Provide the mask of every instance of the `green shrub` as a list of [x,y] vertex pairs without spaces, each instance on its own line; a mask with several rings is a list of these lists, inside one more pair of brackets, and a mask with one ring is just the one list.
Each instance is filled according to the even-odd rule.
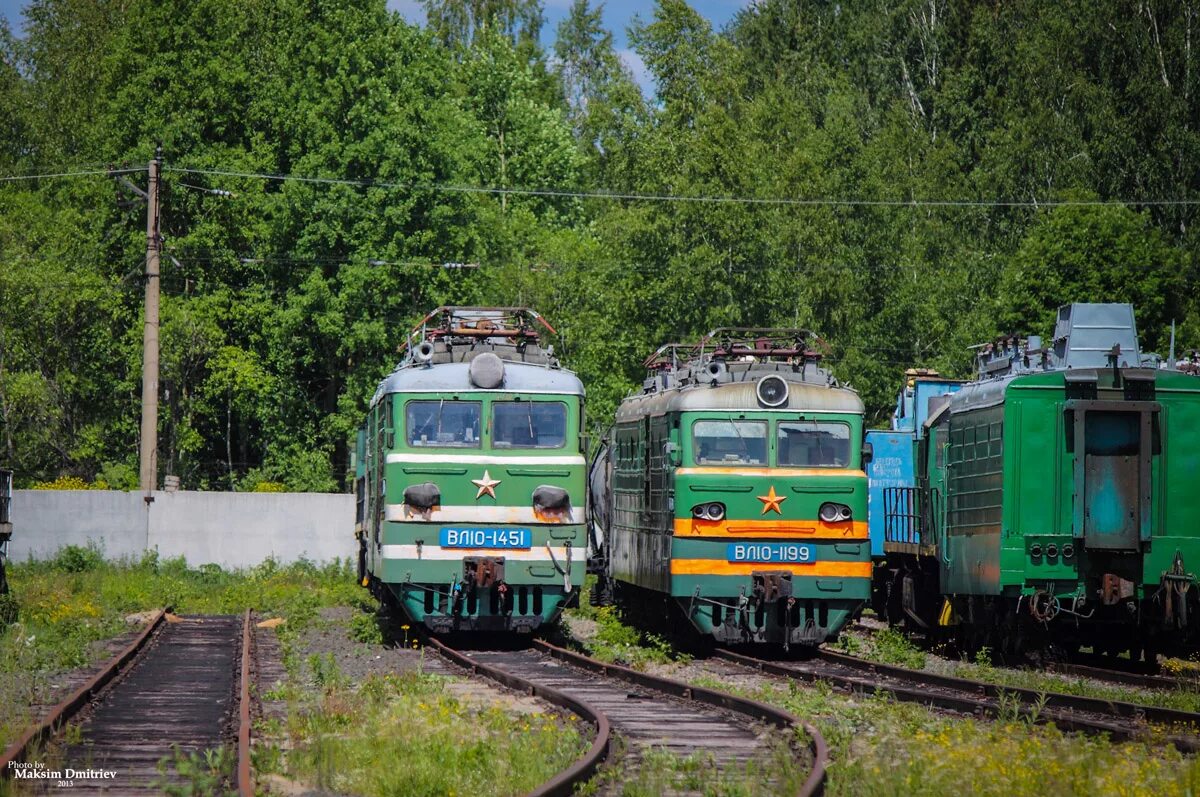
[[85,547],[70,545],[64,546],[50,562],[51,568],[60,572],[75,573],[89,572],[99,568],[105,563],[102,551],[92,543]]
[[362,612],[352,616],[350,624],[350,637],[359,642],[370,644],[382,644],[384,640],[383,632],[378,615],[373,612]]
[[0,626],[6,626],[17,621],[19,614],[19,604],[15,595],[11,592],[0,593]]

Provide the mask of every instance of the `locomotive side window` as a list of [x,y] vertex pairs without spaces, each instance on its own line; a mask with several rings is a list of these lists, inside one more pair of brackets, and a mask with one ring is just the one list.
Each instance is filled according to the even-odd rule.
[[808,422],[780,422],[777,427],[778,466],[821,467],[847,467],[851,459],[850,428],[846,423],[812,421]]
[[471,402],[435,400],[413,400],[406,404],[406,433],[408,445],[416,447],[461,447],[480,448],[480,433],[481,402]]
[[494,448],[561,448],[566,444],[567,408],[564,402],[550,402],[508,401],[492,403],[492,438]]
[[767,423],[763,421],[721,420],[699,420],[693,423],[693,448],[696,465],[767,465]]

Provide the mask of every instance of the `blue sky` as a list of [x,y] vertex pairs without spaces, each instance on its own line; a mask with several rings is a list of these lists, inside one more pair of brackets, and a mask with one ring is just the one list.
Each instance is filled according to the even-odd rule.
[[[633,0],[608,0],[604,4],[604,21],[607,28],[613,32],[615,45],[622,57],[646,92],[650,93],[653,87],[639,58],[628,47],[626,28],[637,13],[648,21],[653,7],[652,3]],[[750,4],[750,0],[691,0],[692,6],[711,21],[716,29],[722,28],[742,8]],[[558,23],[567,15],[572,0],[543,0],[546,24],[543,34],[543,42],[548,48],[552,43]],[[398,11],[410,21],[420,23],[424,21],[424,13],[419,0],[387,0],[388,7]],[[19,33],[21,28],[21,10],[26,4],[26,0],[0,0],[0,16],[6,17],[13,28]]]

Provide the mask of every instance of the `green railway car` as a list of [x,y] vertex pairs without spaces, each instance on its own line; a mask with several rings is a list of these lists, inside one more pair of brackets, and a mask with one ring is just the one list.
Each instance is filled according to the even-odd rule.
[[625,608],[676,607],[699,634],[723,643],[819,644],[836,635],[868,596],[872,568],[868,541],[866,477],[862,469],[863,405],[858,395],[819,366],[820,355],[808,345],[808,333],[774,330],[716,330],[694,347],[665,346],[646,363],[651,371],[642,392],[622,402],[610,437],[592,469],[593,503],[603,538],[597,571]]
[[428,315],[409,340],[402,363],[379,385],[357,442],[356,477],[359,578],[382,599],[399,604],[411,618],[435,632],[480,631],[527,633],[553,620],[576,591],[584,575],[586,476],[581,434],[585,390],[575,375],[561,367],[541,336],[553,330],[531,309],[442,307]]
[[1058,645],[1070,652],[1084,645],[1109,654],[1195,650],[1200,622],[1196,569],[1200,560],[1200,378],[1139,351],[1132,306],[1119,304],[1063,306],[1051,346],[1043,347],[1040,338],[998,341],[979,354],[980,377],[931,409],[916,449],[916,484],[888,489],[885,552],[893,580],[891,614],[918,625],[960,626],[970,646],[989,645],[1012,651]]

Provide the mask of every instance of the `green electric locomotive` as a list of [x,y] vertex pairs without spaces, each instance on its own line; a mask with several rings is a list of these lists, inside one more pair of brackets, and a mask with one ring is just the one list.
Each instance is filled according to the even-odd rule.
[[399,604],[411,618],[435,632],[482,631],[528,633],[557,617],[584,574],[585,461],[580,439],[585,390],[576,375],[562,368],[541,335],[553,331],[537,313],[525,308],[442,307],[430,313],[410,336],[402,363],[379,385],[357,442],[356,477],[359,578],[381,599]]
[[1001,340],[979,351],[979,378],[950,392],[929,390],[929,406],[916,408],[921,424],[908,426],[909,448],[894,457],[915,459],[911,484],[882,486],[880,503],[872,503],[873,526],[883,535],[883,606],[891,619],[934,631],[955,626],[969,649],[985,645],[1009,652],[1060,646],[1069,653],[1085,645],[1103,653],[1140,652],[1193,650],[1200,636],[1197,572],[1200,556],[1200,379],[1172,362],[1141,354],[1130,304],[1077,304],[1061,307],[1052,343],[1045,347],[1039,338]]
[[642,392],[622,402],[610,437],[593,466],[592,499],[600,534],[594,568],[601,576],[598,601],[615,589],[616,600],[628,611],[680,612],[701,636],[723,643],[819,644],[835,636],[868,596],[871,572],[867,527],[867,480],[863,469],[863,404],[858,395],[820,367],[820,354],[813,349],[811,333],[793,330],[720,329],[693,346],[666,345],[646,362],[650,373]]

